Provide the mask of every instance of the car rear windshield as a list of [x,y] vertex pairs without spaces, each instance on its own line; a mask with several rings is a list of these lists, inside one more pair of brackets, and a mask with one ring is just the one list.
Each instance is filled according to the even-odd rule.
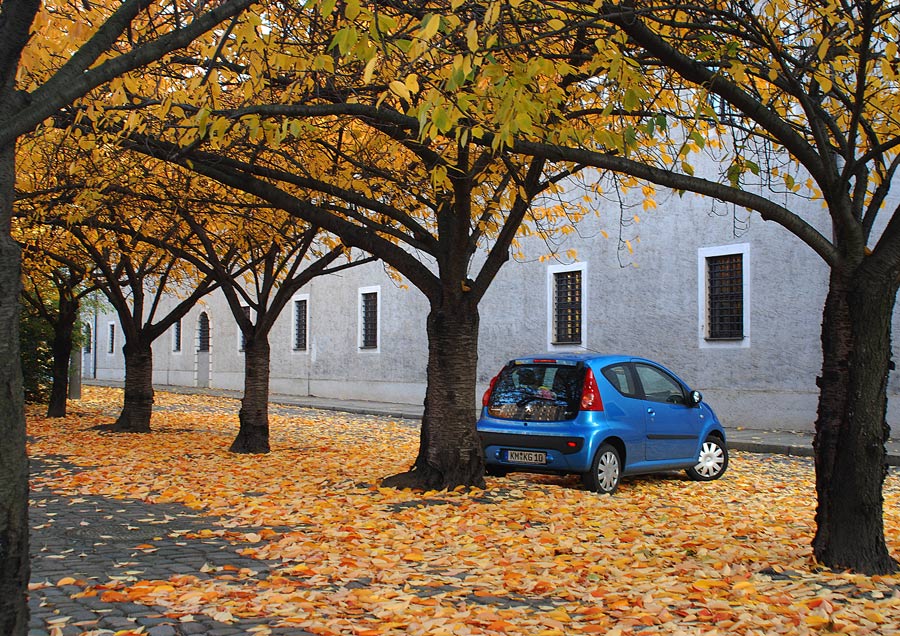
[[514,419],[536,421],[556,421],[573,419],[577,413],[582,390],[583,366],[548,364],[511,364],[503,369],[494,386],[488,405],[488,412],[491,416],[503,419]]

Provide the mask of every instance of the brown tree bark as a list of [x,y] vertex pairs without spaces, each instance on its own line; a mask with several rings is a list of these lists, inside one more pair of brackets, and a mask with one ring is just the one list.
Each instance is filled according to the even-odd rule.
[[[30,573],[28,531],[28,462],[26,452],[26,432],[19,338],[20,250],[10,235],[15,178],[15,153],[14,144],[0,148],[0,437],[3,441],[0,445],[0,634],[12,636],[24,636],[28,623],[28,611],[26,593]],[[0,100],[0,113],[4,110],[3,100]]]
[[73,335],[77,319],[78,301],[69,295],[61,292],[59,302],[57,319],[53,322],[54,336],[51,346],[53,355],[52,378],[52,386],[48,406],[47,417],[66,417],[69,379],[69,369],[73,345]]
[[885,444],[890,432],[886,419],[888,375],[891,367],[891,322],[897,291],[896,277],[888,275],[875,275],[861,268],[852,275],[834,267],[823,315],[822,335],[823,355],[822,375],[818,378],[820,393],[814,444],[818,503],[816,517],[817,529],[813,542],[814,555],[819,562],[834,569],[848,569],[872,575],[898,572],[898,563],[891,558],[884,539],[882,486],[887,473]]
[[427,384],[420,438],[419,454],[411,470],[385,479],[382,485],[389,487],[429,490],[452,489],[459,486],[485,487],[483,451],[476,430],[476,414],[475,391],[477,375],[477,356],[479,315],[476,303],[467,298],[467,294],[456,292],[445,293],[442,304],[436,307],[432,304],[427,320],[428,351]]
[[117,432],[129,432],[146,433],[151,431],[150,423],[154,398],[154,391],[152,383],[153,362],[152,357],[152,340],[142,338],[130,342],[126,342],[123,348],[125,364],[124,402],[122,412],[110,430]]
[[266,453],[270,452],[268,410],[270,365],[270,348],[267,336],[251,336],[246,339],[244,355],[245,368],[244,392],[239,413],[239,431],[230,448],[230,452],[245,453]]

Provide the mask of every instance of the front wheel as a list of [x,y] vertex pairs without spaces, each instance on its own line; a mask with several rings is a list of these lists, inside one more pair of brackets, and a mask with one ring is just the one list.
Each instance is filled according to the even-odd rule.
[[592,463],[590,470],[582,475],[582,479],[586,488],[592,491],[604,494],[613,494],[619,485],[621,474],[621,460],[617,448],[605,442],[597,452]]
[[723,440],[717,436],[711,435],[704,442],[701,448],[697,465],[686,470],[687,475],[693,480],[702,481],[711,481],[720,478],[728,468],[729,457],[727,448]]

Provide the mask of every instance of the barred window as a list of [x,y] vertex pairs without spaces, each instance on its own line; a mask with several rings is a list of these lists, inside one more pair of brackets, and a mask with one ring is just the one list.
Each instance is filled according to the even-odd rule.
[[582,340],[582,270],[573,270],[554,273],[553,278],[553,344],[580,344]]
[[378,292],[365,292],[361,294],[360,335],[360,348],[365,349],[376,349],[378,346]]
[[207,313],[203,312],[199,315],[198,328],[198,352],[206,352],[210,351],[210,325]]
[[293,347],[293,351],[305,351],[307,348],[307,299],[301,299],[299,300],[294,300],[294,314]]
[[182,347],[181,324],[181,320],[177,320],[173,325],[173,352],[180,352]]
[[84,325],[83,336],[84,341],[83,352],[86,353],[91,353],[92,349],[93,333],[90,325],[86,324]]
[[107,353],[112,355],[115,351],[115,345],[116,331],[114,323],[109,323],[108,328],[108,348]]
[[744,312],[743,301],[744,297],[743,258],[742,253],[707,257],[708,289],[707,298],[708,320],[707,338],[712,340],[739,339],[744,338],[744,327],[743,320]]

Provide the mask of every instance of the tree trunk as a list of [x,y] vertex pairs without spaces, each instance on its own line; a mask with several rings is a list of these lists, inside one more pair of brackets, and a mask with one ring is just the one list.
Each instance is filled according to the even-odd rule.
[[462,298],[445,299],[442,306],[436,307],[432,304],[427,320],[428,347],[427,384],[418,456],[411,471],[385,478],[383,485],[387,487],[424,489],[451,489],[460,486],[485,488],[483,451],[476,430],[476,399],[477,355],[479,316],[477,307],[462,294]]
[[124,404],[122,412],[111,430],[118,432],[138,432],[142,433],[151,431],[150,424],[154,399],[154,392],[152,382],[152,353],[151,342],[138,338],[136,342],[126,342],[123,348],[125,368]]
[[875,276],[861,267],[852,276],[833,268],[824,311],[822,332],[823,370],[819,379],[820,397],[814,444],[818,506],[816,515],[817,529],[813,542],[814,555],[819,562],[831,568],[851,570],[872,575],[896,572],[899,566],[890,556],[884,540],[882,487],[887,471],[885,444],[889,437],[889,427],[886,421],[887,396],[886,392],[891,352],[891,321],[898,286],[891,275]]
[[239,413],[239,433],[229,449],[234,453],[268,453],[270,449],[268,411],[270,363],[270,349],[267,336],[253,336],[246,339],[244,355],[245,363],[245,375],[244,392]]
[[77,303],[70,299],[60,298],[58,319],[54,324],[54,336],[51,347],[53,355],[52,376],[52,387],[48,406],[47,417],[66,417],[70,363],[73,345],[72,338],[77,318]]
[[20,250],[10,235],[15,179],[15,144],[0,148],[0,634],[12,636],[25,636],[28,625],[27,587],[30,575],[28,536],[28,462],[26,452],[26,433],[19,339]]

